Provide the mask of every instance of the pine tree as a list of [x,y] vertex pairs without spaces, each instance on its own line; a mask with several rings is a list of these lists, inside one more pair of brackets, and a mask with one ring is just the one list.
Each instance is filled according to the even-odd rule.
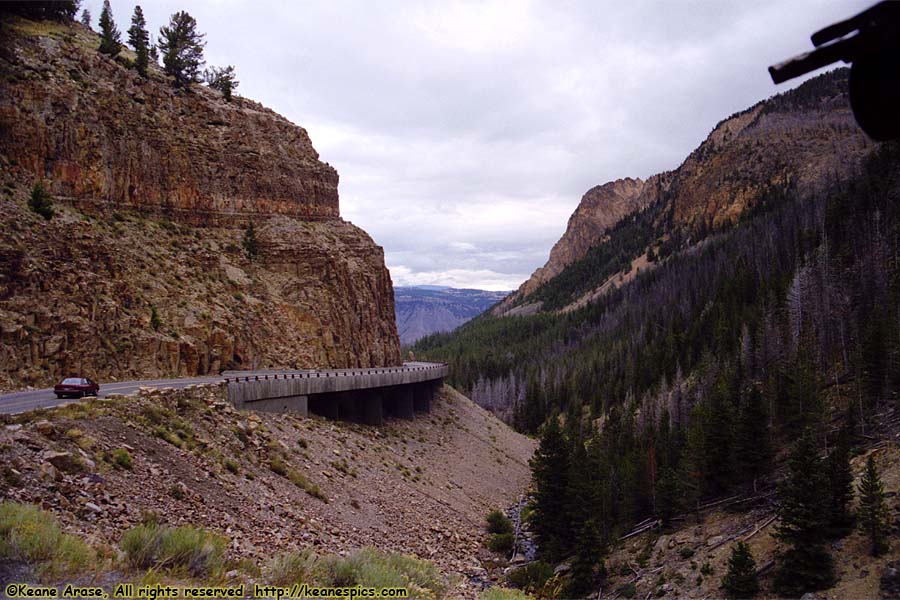
[[141,6],[136,4],[131,22],[131,26],[128,30],[129,42],[136,54],[135,67],[139,74],[143,77],[147,77],[147,71],[149,60],[150,45],[149,42],[149,34],[146,28],[146,23]]
[[745,541],[741,540],[734,545],[729,558],[727,571],[722,581],[722,586],[726,591],[728,597],[744,599],[753,597],[759,592],[759,586],[756,573],[756,564],[749,546]]
[[869,537],[871,544],[871,552],[873,556],[878,556],[886,549],[885,538],[887,530],[887,523],[888,513],[885,503],[883,485],[871,454],[867,461],[865,471],[859,485],[860,501],[858,512],[859,526],[862,532]]
[[561,558],[569,541],[568,518],[566,514],[569,464],[569,450],[559,426],[556,415],[549,418],[544,428],[538,448],[530,462],[535,487],[533,521],[535,536],[541,553],[552,562]]
[[121,51],[121,36],[114,22],[110,5],[109,0],[104,0],[103,6],[99,21],[101,40],[99,51],[110,56],[115,56]]
[[853,497],[853,477],[850,464],[851,432],[848,427],[844,427],[840,433],[836,445],[828,457],[826,464],[830,488],[829,537],[843,537],[847,535],[853,530],[854,522],[854,516],[849,507]]
[[258,253],[258,243],[254,225],[251,220],[246,227],[242,241],[242,245],[245,251],[246,256],[250,261],[254,260]]
[[656,514],[662,522],[662,527],[667,527],[675,514],[678,507],[677,503],[678,497],[678,481],[675,471],[670,467],[666,467],[663,471],[662,475],[658,480],[656,486]]
[[752,483],[754,487],[757,479],[766,475],[771,471],[772,463],[772,447],[768,428],[769,417],[766,410],[762,393],[755,385],[746,395],[740,411],[736,428],[735,453],[737,472],[742,481],[746,483]]
[[789,472],[779,491],[778,522],[775,535],[791,547],[779,557],[779,565],[775,578],[776,589],[781,593],[791,596],[828,588],[834,582],[834,570],[832,558],[825,546],[830,504],[828,480],[818,456],[812,429],[806,429],[792,449],[788,464]]
[[166,73],[173,77],[176,87],[182,87],[198,81],[201,68],[204,63],[203,50],[205,43],[203,39],[204,35],[197,32],[196,20],[185,11],[179,11],[171,16],[169,25],[160,29],[159,47],[163,54],[163,63]]
[[226,101],[230,101],[232,97],[232,92],[237,88],[239,84],[235,74],[234,66],[230,66],[223,68],[212,67],[204,72],[204,78],[210,88],[220,91]]
[[80,18],[80,22],[87,27],[91,28],[91,14],[89,9],[85,8],[82,12]]
[[587,520],[581,528],[577,540],[575,556],[572,565],[569,583],[566,590],[566,597],[579,598],[591,592],[598,577],[604,576],[603,559],[606,553],[606,546],[599,528],[594,520]]
[[36,183],[33,187],[28,202],[28,206],[30,210],[43,217],[47,220],[51,220],[55,213],[53,206],[52,199],[50,195],[40,183]]

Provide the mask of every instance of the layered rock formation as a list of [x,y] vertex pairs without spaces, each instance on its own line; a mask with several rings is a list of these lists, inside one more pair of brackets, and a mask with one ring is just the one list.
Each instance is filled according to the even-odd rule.
[[5,24],[0,61],[0,78],[4,83],[0,98],[0,148],[9,157],[14,157],[24,171],[52,182],[52,193],[82,205],[96,204],[135,208],[164,214],[196,224],[229,224],[246,216],[279,214],[307,218],[339,218],[338,175],[332,167],[319,161],[306,131],[253,101],[225,102],[218,93],[201,86],[179,89],[170,86],[159,69],[151,69],[149,81],[140,77],[136,71],[95,51],[97,37],[85,28],[15,20]]
[[535,312],[540,306],[528,302],[528,296],[570,264],[582,258],[592,246],[602,243],[605,232],[625,216],[659,201],[665,204],[659,211],[660,227],[670,233],[680,230],[690,234],[700,228],[714,229],[735,221],[773,190],[791,187],[803,193],[812,193],[832,177],[846,173],[871,146],[853,119],[847,92],[847,69],[829,73],[806,83],[800,88],[761,102],[720,122],[698,148],[692,152],[676,170],[655,175],[645,180],[626,178],[595,187],[586,193],[570,219],[565,233],[552,249],[547,263],[536,271],[516,292],[494,310],[494,315]]
[[[146,82],[125,66],[96,52],[97,37],[82,26],[14,20],[1,24],[0,40],[0,208],[5,230],[0,242],[0,387],[47,384],[64,375],[80,373],[102,380],[214,373],[226,368],[383,366],[400,363],[391,279],[381,250],[365,232],[339,218],[336,171],[320,161],[305,131],[265,108],[244,99],[229,105],[215,92],[195,86],[189,91],[174,91],[157,69]],[[57,215],[48,222],[25,207],[33,182],[42,180],[53,196]],[[252,261],[242,246],[246,223],[254,222],[259,251]]]

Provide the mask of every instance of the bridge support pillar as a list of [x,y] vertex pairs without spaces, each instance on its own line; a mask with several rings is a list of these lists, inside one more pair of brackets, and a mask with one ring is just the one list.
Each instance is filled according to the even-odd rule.
[[384,415],[382,395],[380,391],[375,390],[365,394],[361,394],[358,400],[362,405],[362,415],[363,421],[366,425],[377,426],[383,425],[383,419]]
[[334,420],[339,419],[339,404],[338,399],[331,394],[316,394],[310,396],[309,403],[309,410],[315,414]]
[[395,394],[395,413],[397,417],[404,419],[414,419],[414,399],[412,385],[403,385],[397,387]]
[[433,393],[432,394],[431,384],[427,382],[415,384],[414,383],[413,388],[414,412],[430,412]]

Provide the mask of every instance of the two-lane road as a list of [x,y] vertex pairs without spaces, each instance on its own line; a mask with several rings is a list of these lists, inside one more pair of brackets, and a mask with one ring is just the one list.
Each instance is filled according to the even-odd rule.
[[[0,413],[15,414],[42,408],[48,408],[62,405],[78,400],[70,398],[57,399],[52,388],[38,390],[19,391],[0,395]],[[193,378],[148,380],[117,382],[101,383],[99,397],[104,397],[111,394],[118,394],[129,395],[138,391],[140,387],[181,388],[196,384],[213,383],[224,380],[222,376],[207,376]]]

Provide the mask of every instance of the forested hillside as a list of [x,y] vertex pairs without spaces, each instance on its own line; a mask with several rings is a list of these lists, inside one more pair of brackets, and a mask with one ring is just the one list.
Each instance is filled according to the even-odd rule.
[[[620,222],[605,241],[534,293],[545,305],[537,315],[498,318],[482,315],[451,335],[431,336],[416,346],[417,354],[451,362],[454,384],[499,404],[493,407],[523,431],[542,434],[542,446],[532,466],[538,493],[534,523],[544,557],[555,560],[576,554],[575,564],[593,565],[602,558],[602,548],[645,517],[667,518],[704,500],[751,488],[767,480],[791,443],[807,430],[810,438],[794,450],[793,463],[807,450],[806,468],[827,474],[816,478],[812,495],[823,500],[818,516],[822,531],[841,530],[847,498],[838,458],[817,464],[819,452],[849,443],[838,432],[863,433],[878,425],[876,415],[895,405],[900,374],[900,146],[893,142],[876,148],[845,174],[824,175],[819,186],[797,186],[789,173],[782,185],[767,185],[734,222],[673,225],[671,196]],[[578,310],[559,311],[597,283],[625,276],[633,259],[647,253],[651,266]],[[799,104],[822,82],[814,82],[777,101]],[[820,535],[809,554],[795,559],[807,566],[819,558]],[[825,575],[812,589],[828,587]]]

